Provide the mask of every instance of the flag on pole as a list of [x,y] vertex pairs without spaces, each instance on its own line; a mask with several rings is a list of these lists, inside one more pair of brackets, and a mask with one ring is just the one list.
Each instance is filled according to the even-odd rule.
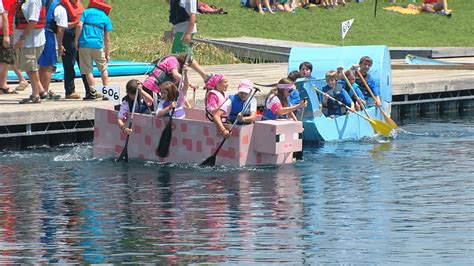
[[351,27],[353,23],[354,19],[350,19],[352,20],[343,21],[341,25],[341,31],[342,39],[343,41],[345,37]]

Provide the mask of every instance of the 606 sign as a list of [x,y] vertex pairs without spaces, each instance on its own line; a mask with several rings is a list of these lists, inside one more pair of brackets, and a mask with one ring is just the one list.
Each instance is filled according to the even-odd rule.
[[108,97],[109,99],[110,100],[119,104],[120,102],[120,91],[119,86],[102,86],[101,89],[102,94]]

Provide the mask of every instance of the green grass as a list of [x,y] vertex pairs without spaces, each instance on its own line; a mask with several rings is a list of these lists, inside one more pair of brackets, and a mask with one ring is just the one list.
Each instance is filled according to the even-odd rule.
[[[388,5],[387,0],[378,0],[377,17],[374,17],[374,0],[367,0],[363,3],[358,3],[354,0],[346,6],[330,10],[314,7],[307,10],[299,9],[295,14],[282,12],[273,15],[267,14],[262,16],[250,9],[241,7],[239,0],[205,0],[209,4],[214,4],[228,11],[228,15],[198,15],[198,33],[196,37],[203,38],[235,37],[244,36],[328,44],[341,45],[340,26],[342,21],[354,18],[354,23],[345,40],[345,45],[381,44],[396,47],[472,47],[474,43],[474,0],[453,0],[448,3],[454,15],[449,19],[445,16],[429,14],[407,15],[386,11],[381,8]],[[149,61],[170,51],[169,45],[163,42],[163,32],[171,28],[168,19],[169,4],[164,0],[112,0],[113,8],[111,16],[114,27],[112,35],[112,48],[117,49],[112,56],[118,59]],[[203,64],[212,64],[233,63],[238,61],[235,57],[208,45],[199,45],[195,50],[197,59]],[[398,3],[410,4],[412,0],[399,0]]]

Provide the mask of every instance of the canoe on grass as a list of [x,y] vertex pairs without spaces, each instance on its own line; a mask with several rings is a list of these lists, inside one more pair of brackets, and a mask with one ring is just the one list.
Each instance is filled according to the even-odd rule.
[[[217,132],[215,124],[209,121],[205,116],[204,110],[196,109],[186,109],[186,119],[173,119],[172,125],[173,131],[168,158],[160,158],[154,153],[161,137],[161,133],[168,122],[168,118],[160,118],[147,114],[135,114],[133,121],[133,129],[134,133],[130,136],[128,146],[128,155],[130,159],[165,162],[200,164],[215,152],[217,147],[224,138]],[[253,124],[234,127],[231,137],[227,140],[218,153],[216,159],[216,165],[221,165],[239,167],[244,166],[289,164],[293,162],[293,153],[302,150],[302,125],[300,121],[278,120],[258,121]],[[126,136],[117,125],[117,112],[111,109],[96,108],[95,116],[94,141],[94,157],[99,158],[118,158],[124,146]]]
[[[298,70],[300,62],[307,61],[313,64],[313,69],[312,75],[316,77],[316,81],[310,81],[306,79],[299,79],[295,85],[300,93],[301,98],[308,97],[308,105],[305,110],[304,114],[303,123],[304,130],[303,137],[304,141],[332,141],[353,139],[357,140],[366,137],[370,137],[375,135],[374,130],[368,121],[355,114],[347,114],[333,119],[324,116],[319,109],[319,98],[312,86],[316,86],[320,89],[326,85],[325,79],[325,73],[329,70],[336,70],[338,66],[343,66],[345,70],[355,64],[359,64],[359,59],[363,56],[370,56],[373,60],[373,65],[369,73],[379,87],[384,110],[389,114],[392,99],[391,82],[391,70],[389,49],[385,46],[347,46],[345,47],[317,48],[294,48],[291,50],[288,67],[288,72]],[[379,120],[383,120],[382,114],[374,106],[367,109],[371,117]],[[359,113],[365,116],[364,112]]]
[[[154,65],[149,63],[143,62],[138,62],[119,60],[113,60],[108,63],[108,70],[109,76],[119,76],[138,75],[142,75],[153,69]],[[56,63],[56,69],[52,75],[52,80],[60,81],[64,79],[64,71],[62,63]],[[12,70],[8,70],[8,81],[18,81],[18,78]],[[94,63],[93,70],[93,75],[96,77],[100,77],[100,73]],[[76,77],[80,77],[80,73],[78,65],[76,63],[75,68]],[[26,79],[28,79],[27,73],[22,72]]]

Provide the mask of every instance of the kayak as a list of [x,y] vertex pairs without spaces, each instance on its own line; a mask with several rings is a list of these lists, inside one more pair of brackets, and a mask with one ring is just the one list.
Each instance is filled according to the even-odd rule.
[[[108,70],[109,76],[120,76],[139,75],[143,75],[152,70],[154,66],[153,64],[144,62],[137,62],[121,60],[113,60],[108,62]],[[56,63],[55,70],[52,75],[52,80],[56,81],[60,81],[64,79],[64,71],[62,63]],[[18,78],[12,70],[8,70],[8,81],[18,81]],[[94,64],[93,67],[93,73],[94,77],[100,77],[100,72]],[[76,63],[75,68],[76,77],[80,77],[80,73],[78,65]],[[24,72],[23,74],[27,80],[29,76]]]

